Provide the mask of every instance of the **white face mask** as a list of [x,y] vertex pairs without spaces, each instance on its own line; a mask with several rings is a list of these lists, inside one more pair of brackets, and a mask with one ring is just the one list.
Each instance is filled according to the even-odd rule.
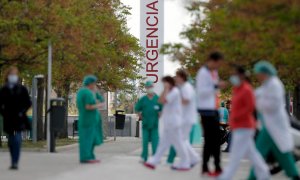
[[19,80],[19,77],[16,75],[9,75],[8,78],[8,82],[11,84],[17,84]]
[[147,94],[153,94],[154,92],[154,88],[148,88],[147,90]]
[[240,86],[241,82],[240,78],[236,75],[232,75],[229,80],[233,86]]

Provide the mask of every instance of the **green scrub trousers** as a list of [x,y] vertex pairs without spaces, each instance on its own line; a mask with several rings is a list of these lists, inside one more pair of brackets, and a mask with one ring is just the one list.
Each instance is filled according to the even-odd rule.
[[154,155],[156,151],[158,145],[159,135],[158,128],[152,128],[150,129],[144,128],[142,129],[143,137],[143,147],[142,156],[141,154],[142,159],[146,162],[148,158],[149,153],[148,152],[148,148],[149,142],[151,142],[152,150],[152,155]]
[[[299,174],[298,170],[296,166],[294,157],[291,152],[283,153],[278,149],[277,145],[276,145],[266,129],[264,127],[259,134],[256,141],[256,145],[259,152],[260,152],[264,159],[266,159],[269,154],[272,153],[280,165],[283,170],[285,171],[286,175],[292,179],[295,177],[299,176]],[[251,180],[256,180],[253,168],[248,179]]]

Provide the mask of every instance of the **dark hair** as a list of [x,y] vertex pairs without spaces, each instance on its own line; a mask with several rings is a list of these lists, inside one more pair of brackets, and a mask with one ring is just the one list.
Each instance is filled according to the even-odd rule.
[[245,80],[250,83],[251,83],[251,80],[249,71],[245,70],[247,69],[243,67],[244,66],[234,64],[232,65],[235,70],[239,75],[244,76]]
[[170,76],[166,76],[162,78],[162,82],[164,82],[169,83],[172,87],[176,86],[174,78]]
[[243,75],[246,76],[246,70],[243,66],[237,65],[233,65],[235,69],[235,70],[239,75]]
[[215,61],[216,62],[224,59],[224,57],[222,53],[218,52],[213,52],[209,54],[208,59],[210,61]]
[[180,77],[185,81],[189,80],[188,79],[189,74],[188,73],[186,70],[182,69],[178,69],[176,73],[176,75]]

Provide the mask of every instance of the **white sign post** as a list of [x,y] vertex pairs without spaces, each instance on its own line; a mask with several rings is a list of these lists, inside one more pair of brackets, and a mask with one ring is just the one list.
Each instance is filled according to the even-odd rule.
[[160,49],[164,42],[164,0],[141,0],[140,7],[141,14],[140,15],[141,19],[140,20],[140,39],[141,45],[145,50],[145,56],[142,62],[143,67],[141,71],[141,75],[147,80],[155,82],[155,92],[159,94],[161,93],[163,88],[162,86],[161,79],[164,73],[164,56],[159,53]]

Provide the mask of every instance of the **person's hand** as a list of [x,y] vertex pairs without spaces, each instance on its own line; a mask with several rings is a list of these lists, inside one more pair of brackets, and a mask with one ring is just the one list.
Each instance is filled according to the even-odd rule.
[[169,92],[171,88],[169,83],[164,83],[164,90],[165,92]]
[[138,115],[139,117],[140,122],[142,120],[142,116],[140,112]]
[[225,89],[228,85],[228,83],[224,81],[220,81],[218,84],[218,87],[221,89]]

